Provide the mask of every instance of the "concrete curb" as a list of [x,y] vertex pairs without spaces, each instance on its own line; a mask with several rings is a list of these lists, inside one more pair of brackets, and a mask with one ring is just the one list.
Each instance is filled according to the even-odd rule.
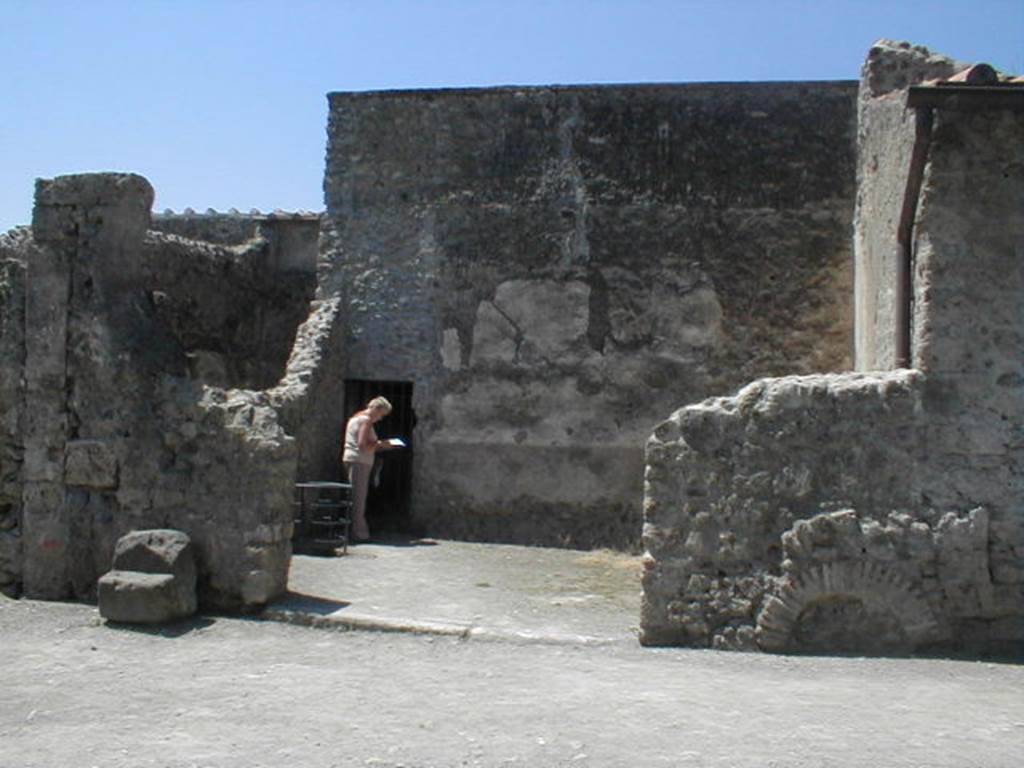
[[267,607],[260,615],[261,619],[318,628],[345,630],[356,630],[449,636],[469,638],[471,626],[452,622],[424,621],[360,614],[351,612],[322,614],[280,607]]
[[269,606],[257,615],[259,619],[316,628],[346,631],[370,631],[453,637],[465,640],[493,641],[551,645],[582,645],[589,646],[608,645],[625,642],[620,639],[577,634],[536,632],[527,630],[506,630],[475,626],[468,623],[444,621],[418,620],[356,613],[345,610],[324,614],[280,606]]

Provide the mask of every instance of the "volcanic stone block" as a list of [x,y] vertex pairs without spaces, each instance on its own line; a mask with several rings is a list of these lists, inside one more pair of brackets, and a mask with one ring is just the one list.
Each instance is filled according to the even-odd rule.
[[113,564],[113,571],[133,571],[155,574],[170,574],[181,580],[188,589],[195,591],[196,569],[193,546],[188,535],[180,531],[165,529],[153,529],[130,532],[118,540],[114,553]]
[[132,623],[163,623],[188,617],[196,611],[196,596],[194,584],[168,573],[148,573],[113,570],[101,577],[98,582],[98,601],[100,614],[109,621]]

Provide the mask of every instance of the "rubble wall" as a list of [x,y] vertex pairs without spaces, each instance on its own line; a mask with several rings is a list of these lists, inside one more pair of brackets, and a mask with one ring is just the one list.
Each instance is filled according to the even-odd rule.
[[244,214],[237,212],[222,213],[212,210],[201,214],[187,208],[182,214],[169,210],[151,215],[150,230],[181,237],[191,240],[224,245],[241,245],[259,237],[259,214]]
[[312,214],[261,214],[219,213],[211,211],[204,214],[167,212],[153,217],[145,243],[146,284],[157,309],[187,352],[191,376],[213,386],[263,390],[276,385],[284,374],[297,329],[309,314],[309,306],[315,292],[319,217]]
[[657,415],[766,374],[849,369],[852,364],[852,261],[849,244],[853,205],[855,92],[852,83],[496,89],[331,95],[319,291],[342,298],[345,378],[412,381],[417,418],[412,515],[432,534],[574,546],[636,546],[640,525],[642,442]]
[[[904,371],[887,374],[856,374],[768,379],[750,384],[733,397],[715,399],[682,409],[658,427],[648,444],[645,483],[645,570],[641,625],[643,642],[749,649],[771,648],[778,621],[769,614],[762,626],[758,621],[770,599],[791,585],[820,582],[822,567],[851,569],[850,578],[865,582],[854,590],[870,589],[872,579],[898,579],[907,584],[903,602],[918,601],[927,571],[909,572],[900,561],[910,544],[894,541],[911,529],[922,541],[929,538],[942,513],[916,514],[922,500],[917,474],[924,456],[919,415],[923,395],[920,373]],[[782,628],[800,636],[801,611],[828,593],[823,588],[802,598]],[[877,626],[872,633],[848,632],[848,642],[855,644],[878,634]],[[801,650],[799,641],[786,637],[786,650]],[[806,650],[816,650],[817,636],[805,638]],[[878,572],[860,573],[860,567],[876,562]],[[857,531],[850,541],[832,529]],[[896,642],[898,631],[894,630],[881,642]]]
[[275,385],[284,374],[298,326],[306,319],[315,290],[315,272],[275,269],[267,266],[269,243],[261,237],[236,246],[219,245],[151,231],[146,234],[140,256],[143,273],[140,279],[158,316],[186,352],[190,377],[221,388],[266,389]]
[[0,591],[14,594],[21,575],[21,516],[23,441],[21,430],[24,398],[25,328],[25,272],[31,235],[27,227],[0,234],[0,362],[0,487]]
[[[755,650],[876,653],[943,652],[1018,654],[1024,634],[1021,451],[1024,400],[1021,351],[1024,291],[1024,176],[1020,175],[1023,125],[1017,112],[936,108],[913,232],[911,371],[756,381],[733,396],[683,408],[656,429],[648,444],[645,488],[643,642]],[[895,89],[950,70],[949,61],[914,46],[883,43],[871,49],[861,88],[862,142],[858,229],[858,268],[892,264],[897,222],[865,201],[894,201],[906,186],[908,136],[915,121],[895,118],[907,94],[875,90],[879,80],[895,72]],[[882,270],[869,302],[885,322],[868,323],[868,365],[892,365],[891,332],[895,308]],[[872,284],[858,274],[858,292]]]
[[317,260],[320,218],[317,214],[279,212],[268,214],[254,212],[249,214],[208,212],[203,214],[185,212],[180,214],[167,211],[152,216],[150,230],[191,240],[228,246],[246,245],[258,240],[262,247],[247,249],[257,269],[273,272],[286,272],[293,271],[315,273]]
[[198,549],[200,599],[208,606],[238,609],[260,605],[285,589],[290,552],[292,483],[295,475],[295,445],[278,423],[277,412],[267,393],[214,387],[189,377],[188,352],[154,302],[151,267],[152,241],[146,239],[153,191],[144,178],[126,174],[93,174],[38,181],[33,226],[33,248],[26,280],[26,340],[22,533],[22,579],[25,595],[47,599],[95,597],[96,578],[109,569],[115,540],[128,531],[147,528],[177,528],[189,534]]
[[328,480],[341,479],[338,459],[339,425],[335,419],[325,416],[335,412],[343,395],[343,355],[337,354],[341,335],[339,299],[335,298],[313,301],[309,315],[298,330],[285,374],[277,385],[268,393],[278,413],[282,425],[287,432],[295,437],[298,452],[296,480]]

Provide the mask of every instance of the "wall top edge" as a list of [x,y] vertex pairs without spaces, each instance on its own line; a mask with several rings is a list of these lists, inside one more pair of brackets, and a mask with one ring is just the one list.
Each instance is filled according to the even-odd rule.
[[263,213],[257,209],[252,209],[248,212],[241,212],[233,208],[223,212],[208,208],[205,212],[198,212],[186,207],[182,212],[176,212],[170,208],[159,212],[154,211],[152,215],[156,219],[187,218],[197,219],[210,218],[230,218],[264,220],[304,220],[315,221],[321,219],[322,213],[301,210],[292,212],[288,211],[278,210],[268,213]]
[[849,80],[765,81],[718,81],[683,83],[654,83],[515,85],[411,89],[394,89],[355,91],[332,91],[327,93],[328,101],[382,98],[423,98],[500,95],[550,92],[555,93],[625,91],[639,91],[643,92],[699,90],[706,89],[737,89],[742,88],[754,90],[785,89],[812,87],[818,89],[857,90],[858,80]]

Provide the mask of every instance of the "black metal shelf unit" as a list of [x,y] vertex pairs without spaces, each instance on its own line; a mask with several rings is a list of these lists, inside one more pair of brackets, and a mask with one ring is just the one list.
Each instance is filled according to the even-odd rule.
[[346,554],[350,535],[352,501],[351,484],[323,481],[296,482],[295,513],[293,539],[293,549],[298,552],[333,552],[339,549]]

